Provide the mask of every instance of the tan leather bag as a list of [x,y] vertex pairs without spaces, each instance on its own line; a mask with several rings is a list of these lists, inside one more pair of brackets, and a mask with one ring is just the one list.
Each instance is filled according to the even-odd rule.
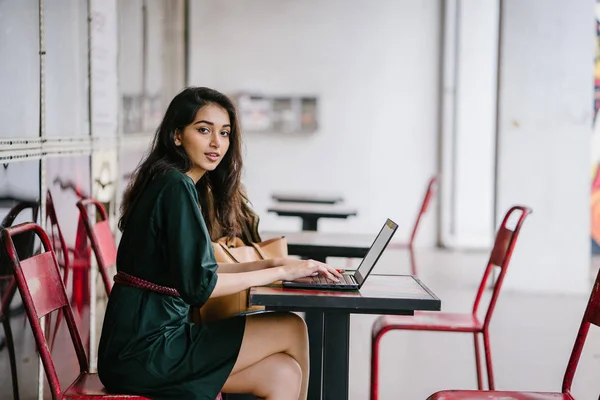
[[[285,257],[288,255],[287,246],[287,241],[283,236],[258,243],[252,243],[248,247],[240,238],[221,238],[216,242],[212,243],[216,261],[219,263],[237,263],[257,261],[275,258]],[[245,290],[234,294],[210,299],[200,308],[198,313],[195,309],[192,313],[192,319],[197,323],[201,321],[206,322],[227,318],[243,312],[263,310],[265,308],[260,306],[248,307],[248,298],[249,290]]]

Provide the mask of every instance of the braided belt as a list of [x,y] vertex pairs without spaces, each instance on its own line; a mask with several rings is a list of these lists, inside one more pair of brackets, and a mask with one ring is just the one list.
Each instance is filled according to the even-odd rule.
[[128,274],[123,272],[118,272],[114,277],[114,281],[115,283],[138,288],[148,290],[175,297],[180,297],[179,293],[176,289],[169,287],[158,285],[134,276]]

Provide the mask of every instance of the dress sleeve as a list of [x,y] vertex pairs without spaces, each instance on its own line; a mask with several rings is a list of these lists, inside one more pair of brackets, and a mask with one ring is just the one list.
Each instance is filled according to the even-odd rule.
[[169,274],[183,300],[190,305],[201,306],[207,301],[215,286],[218,278],[217,271],[218,266],[216,262],[210,237],[204,220],[201,214],[196,189],[191,183],[181,181],[169,185],[162,193],[160,206],[162,215],[163,237],[165,241]]

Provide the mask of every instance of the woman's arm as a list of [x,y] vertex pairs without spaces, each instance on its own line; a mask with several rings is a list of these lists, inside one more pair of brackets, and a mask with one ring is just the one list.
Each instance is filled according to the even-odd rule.
[[239,273],[257,271],[282,265],[285,263],[279,259],[267,259],[269,260],[264,260],[252,262],[236,263],[219,263],[217,271],[219,274],[226,273]]
[[270,262],[274,263],[269,268],[257,269],[248,272],[224,273],[217,271],[218,277],[217,282],[210,296],[210,298],[224,296],[236,293],[254,286],[266,285],[279,280],[292,280],[309,276],[320,274],[336,282],[341,275],[337,270],[326,264],[312,260],[298,260],[282,258],[248,263],[243,263],[249,268],[258,268],[263,263]]
[[236,293],[254,286],[259,286],[268,284],[283,279],[284,274],[281,267],[274,267],[272,268],[264,269],[250,272],[228,273],[218,273],[218,280],[210,296],[210,298],[224,296]]

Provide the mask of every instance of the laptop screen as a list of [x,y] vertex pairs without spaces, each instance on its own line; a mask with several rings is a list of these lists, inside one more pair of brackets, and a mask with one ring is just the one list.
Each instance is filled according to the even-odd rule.
[[361,286],[382,254],[398,227],[398,225],[388,218],[384,225],[364,258],[358,268],[354,275],[355,281]]

